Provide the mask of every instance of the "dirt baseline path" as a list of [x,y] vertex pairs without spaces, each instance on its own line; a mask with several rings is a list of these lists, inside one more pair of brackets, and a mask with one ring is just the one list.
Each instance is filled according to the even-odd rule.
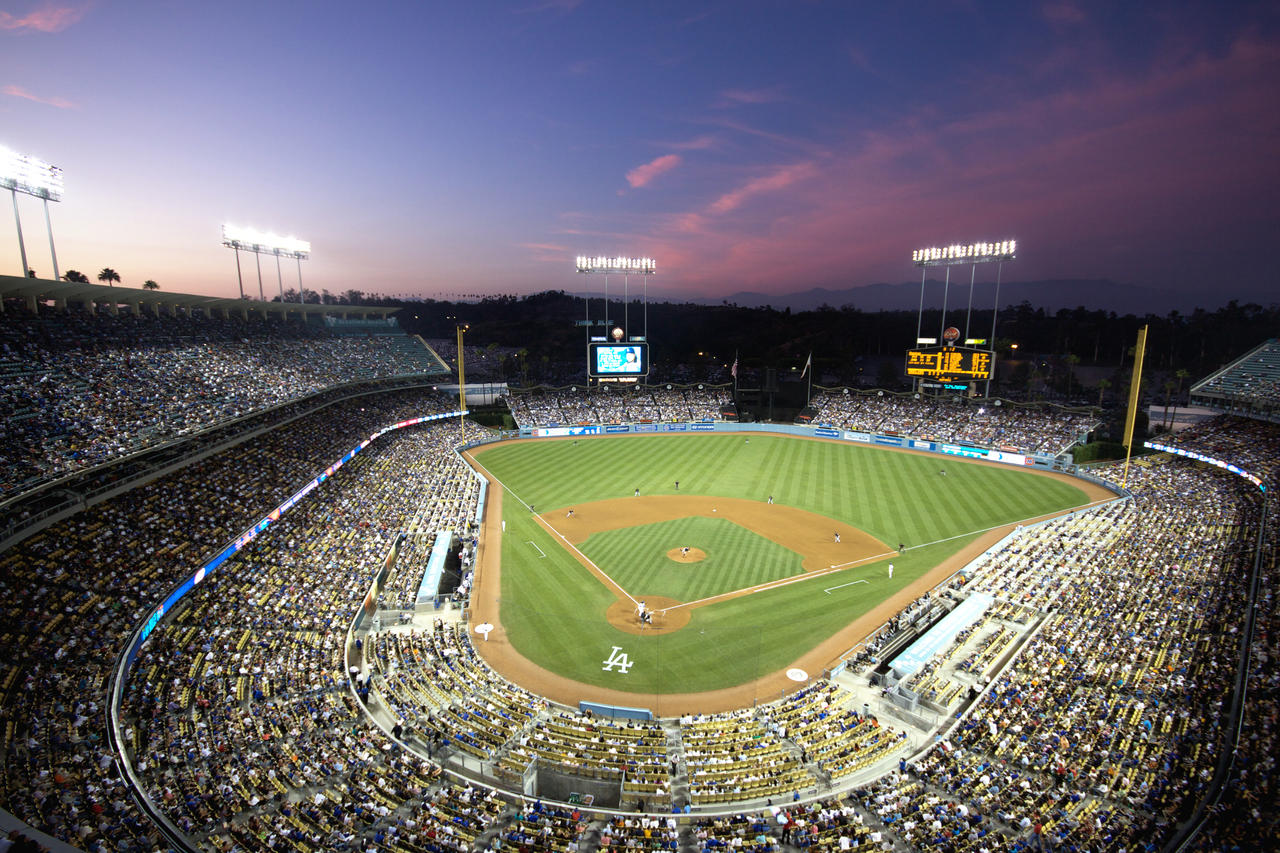
[[[475,642],[478,652],[494,670],[511,681],[553,701],[575,708],[583,700],[623,706],[648,708],[661,717],[736,710],[754,703],[773,701],[803,686],[786,677],[786,670],[795,666],[817,677],[836,662],[840,655],[858,644],[900,610],[938,585],[1019,525],[1013,523],[986,532],[913,583],[898,592],[786,666],[755,681],[724,689],[694,693],[658,695],[623,691],[583,684],[546,669],[525,658],[512,646],[499,617],[499,600],[501,585],[502,487],[469,452],[462,454],[489,481],[488,500],[476,562],[477,570],[472,596],[471,624],[490,623],[495,626],[487,641]],[[1036,472],[1078,486],[1088,496],[1088,504],[1044,516],[1055,517],[1116,497],[1101,486],[1057,472]],[[773,510],[788,507],[743,501]],[[589,517],[575,506],[575,520]],[[653,496],[649,499],[681,499],[686,496]],[[566,519],[548,513],[558,524]],[[615,499],[624,504],[637,498]],[[842,529],[856,530],[845,524]]]
[[553,511],[539,515],[547,526],[577,546],[594,533],[698,516],[732,522],[803,556],[802,567],[809,572],[891,553],[891,548],[866,532],[844,522],[794,507],[754,500],[696,495],[657,495],[609,499],[574,507],[572,518]]

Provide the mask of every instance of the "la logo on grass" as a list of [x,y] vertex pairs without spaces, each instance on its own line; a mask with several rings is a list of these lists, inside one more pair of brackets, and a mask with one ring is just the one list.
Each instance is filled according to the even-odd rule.
[[617,646],[612,646],[610,655],[608,659],[604,661],[603,671],[613,671],[614,665],[618,666],[619,670],[622,674],[627,674],[633,665],[627,653],[621,651],[621,647]]

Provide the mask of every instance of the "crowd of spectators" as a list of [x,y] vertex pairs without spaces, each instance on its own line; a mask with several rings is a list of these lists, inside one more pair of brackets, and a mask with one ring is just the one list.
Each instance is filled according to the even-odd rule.
[[812,422],[859,431],[902,434],[944,441],[964,442],[994,447],[1012,447],[1020,451],[1057,455],[1079,441],[1100,423],[1094,415],[1066,410],[1056,406],[1027,406],[998,401],[943,397],[916,397],[910,394],[893,394],[882,392],[852,393],[830,390],[816,394],[810,405],[817,410]]
[[5,663],[0,682],[0,720],[6,736],[0,805],[30,825],[91,850],[150,850],[160,839],[155,827],[136,812],[116,771],[103,723],[109,671],[126,637],[147,611],[178,579],[189,575],[212,553],[375,429],[414,416],[441,410],[440,397],[418,391],[399,391],[342,403],[92,507],[9,548],[0,558],[0,643]]
[[[1131,849],[1136,840],[1159,844],[1204,796],[1221,743],[1260,494],[1238,477],[1193,462],[1136,462],[1127,480],[1134,498],[1029,529],[973,572],[966,587],[998,598],[986,619],[1034,618],[1012,664],[992,678],[972,710],[927,755],[851,795],[686,824],[646,818],[612,820],[598,835],[601,848],[672,849],[675,845],[852,849],[894,842],[926,850]],[[494,843],[530,849],[573,849],[589,836],[581,813],[526,803],[512,813],[490,790],[445,781],[438,763],[403,751],[365,721],[348,683],[340,639],[377,565],[417,516],[465,526],[474,519],[446,427],[429,425],[393,434],[372,446],[189,595],[189,604],[158,630],[135,663],[127,694],[125,742],[153,800],[177,826],[208,849],[463,850]],[[0,643],[6,651],[0,694],[5,735],[2,805],[27,823],[88,850],[149,850],[163,843],[153,824],[135,809],[118,774],[102,723],[110,667],[128,631],[178,578],[375,428],[440,407],[439,397],[396,391],[335,406],[56,523],[0,556]],[[552,748],[579,762],[609,764],[620,753],[648,787],[633,790],[659,807],[671,802],[676,775],[717,802],[796,797],[820,778],[835,780],[905,746],[902,738],[825,681],[772,706],[682,722],[676,758],[650,734],[616,731],[547,706],[482,667],[465,628],[439,626],[426,638],[391,631],[367,647],[378,672],[355,685],[358,695],[397,697],[398,718],[444,757],[467,744],[488,758]],[[1276,612],[1271,578],[1264,585],[1254,666],[1262,690],[1248,712],[1240,762],[1202,846],[1266,840],[1274,780]],[[1240,446],[1206,428],[1198,439],[1229,453]],[[414,692],[391,690],[419,668]],[[405,562],[405,589],[422,566]],[[1265,565],[1275,569],[1274,528]],[[436,494],[451,501],[434,516]],[[761,774],[765,759],[784,771]]]
[[1162,436],[1157,440],[1162,444],[1200,453],[1208,457],[1232,464],[1260,478],[1265,486],[1274,487],[1280,483],[1280,429],[1276,424],[1232,415],[1221,415],[1193,425],[1175,434]]
[[[506,381],[519,371],[521,357],[519,348],[502,346],[495,344],[483,347],[464,344],[464,369],[467,382],[497,382]],[[456,340],[449,338],[429,338],[424,341],[456,374],[458,365]]]
[[1260,562],[1256,631],[1250,652],[1248,679],[1249,689],[1241,734],[1235,745],[1232,769],[1221,799],[1212,805],[1207,822],[1191,849],[1216,853],[1265,849],[1280,836],[1280,813],[1273,808],[1280,799],[1280,778],[1277,774],[1277,757],[1280,753],[1280,671],[1275,664],[1280,657],[1280,599],[1277,595],[1277,571],[1280,567],[1280,515],[1271,507],[1267,519],[1267,534]]
[[1192,393],[1221,399],[1225,398],[1237,404],[1267,409],[1273,412],[1280,403],[1280,338],[1266,341],[1221,372],[1192,388]]
[[42,308],[36,313],[14,307],[0,314],[0,472],[0,495],[10,495],[43,480],[95,465],[345,383],[400,375],[445,374],[444,368],[416,340],[403,334],[345,336],[332,334],[323,327],[279,320],[118,314]]
[[579,424],[706,421],[722,419],[722,406],[733,404],[731,395],[725,388],[707,388],[703,389],[637,385],[614,389],[607,386],[597,389],[580,388],[575,386],[561,390],[536,389],[528,391],[512,391],[507,398],[507,403],[518,425],[522,427]]
[[1035,608],[1043,620],[1010,666],[991,681],[971,713],[897,781],[885,781],[869,790],[889,830],[916,849],[1020,849],[1019,845],[1051,848],[1118,849],[1137,837],[1158,842],[1202,799],[1219,752],[1236,653],[1230,640],[1241,624],[1244,608],[1241,593],[1257,520],[1257,498],[1230,474],[1173,463],[1139,466],[1128,475],[1132,498],[1027,531],[975,569],[972,589],[991,591],[1007,602]]
[[[342,651],[353,602],[358,602],[399,536],[453,472],[458,460],[445,436],[458,437],[454,424],[428,424],[390,435],[350,461],[327,484],[199,586],[174,620],[156,632],[134,664],[139,676],[130,681],[125,708],[134,725],[131,747],[148,793],[183,830],[216,849],[242,843],[242,826],[250,817],[258,823],[257,837],[287,837],[299,828],[312,843],[331,844],[337,831],[373,834],[390,826],[392,816],[433,787],[439,767],[396,749],[365,726],[349,691]],[[293,804],[305,799],[324,807],[301,827]],[[354,803],[362,807],[351,822],[337,822]]]

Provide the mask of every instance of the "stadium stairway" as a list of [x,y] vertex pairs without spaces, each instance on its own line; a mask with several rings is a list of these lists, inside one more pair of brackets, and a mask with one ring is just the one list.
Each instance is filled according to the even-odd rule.
[[667,753],[673,763],[673,770],[670,774],[670,792],[673,808],[683,809],[686,804],[690,803],[688,768],[685,758],[683,740],[678,722],[674,720],[665,720],[663,724],[667,745]]

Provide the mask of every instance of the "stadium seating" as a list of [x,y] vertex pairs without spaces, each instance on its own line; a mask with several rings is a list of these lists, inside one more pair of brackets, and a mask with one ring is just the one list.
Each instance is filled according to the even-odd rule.
[[[370,446],[318,491],[195,589],[140,652],[123,696],[124,742],[146,794],[173,825],[201,849],[455,851],[507,846],[530,850],[774,848],[971,850],[1124,849],[1161,844],[1204,795],[1216,761],[1230,745],[1223,738],[1261,494],[1239,476],[1184,460],[1141,460],[1127,474],[1131,498],[1023,530],[956,582],[904,610],[849,663],[863,672],[906,626],[929,619],[943,601],[982,591],[996,599],[983,618],[908,683],[954,722],[935,745],[912,757],[903,732],[859,709],[841,685],[822,679],[776,703],[725,714],[642,725],[603,721],[549,705],[487,669],[463,625],[386,626],[355,651],[356,673],[347,669],[345,629],[391,544],[407,529],[466,531],[476,519],[476,484],[455,455],[457,428],[425,425],[397,432]],[[398,391],[340,403],[87,509],[0,553],[3,756],[0,805],[30,825],[87,850],[144,851],[167,845],[151,819],[136,808],[119,774],[103,722],[111,667],[128,634],[177,580],[374,428],[446,408],[448,401],[421,391]],[[1255,690],[1232,784],[1212,825],[1217,837],[1256,850],[1273,838],[1262,810],[1275,799],[1275,520],[1267,525]],[[714,816],[611,816],[509,796],[443,771],[470,757],[512,780],[534,755],[580,770],[627,768],[626,801],[664,812],[687,802]],[[1068,437],[1085,422],[1039,425],[1024,411],[999,428],[932,403],[920,408],[861,400],[847,422],[1001,443],[1027,430]],[[699,417],[720,400],[664,388],[525,403],[528,416]],[[1275,475],[1276,426],[1223,419],[1181,434],[1186,445]],[[381,595],[386,607],[407,608],[423,569],[425,544],[408,541]],[[114,353],[136,332],[128,320],[78,319]],[[306,332],[278,330],[271,351],[295,363],[314,358]],[[366,708],[404,725],[403,738],[431,757],[407,751],[369,722]],[[896,766],[878,781],[847,788],[858,770]],[[357,372],[345,355],[337,373],[315,380],[321,387]],[[29,389],[30,375],[4,386]],[[28,315],[26,329],[50,328]]]
[[1220,406],[1224,404],[1230,408],[1241,407],[1263,413],[1274,419],[1280,403],[1280,339],[1270,339],[1219,371],[1194,384],[1190,390],[1192,398]]
[[294,322],[95,313],[42,308],[38,314],[16,307],[0,314],[0,472],[0,496],[8,496],[50,478],[83,469],[341,384],[404,375],[447,375],[447,369],[414,339],[402,334],[347,336]]
[[722,388],[699,389],[640,385],[621,390],[608,389],[596,390],[572,387],[566,390],[537,389],[511,391],[506,400],[518,425],[522,427],[546,426],[550,424],[627,423],[719,420],[721,407],[732,402],[731,395]]

